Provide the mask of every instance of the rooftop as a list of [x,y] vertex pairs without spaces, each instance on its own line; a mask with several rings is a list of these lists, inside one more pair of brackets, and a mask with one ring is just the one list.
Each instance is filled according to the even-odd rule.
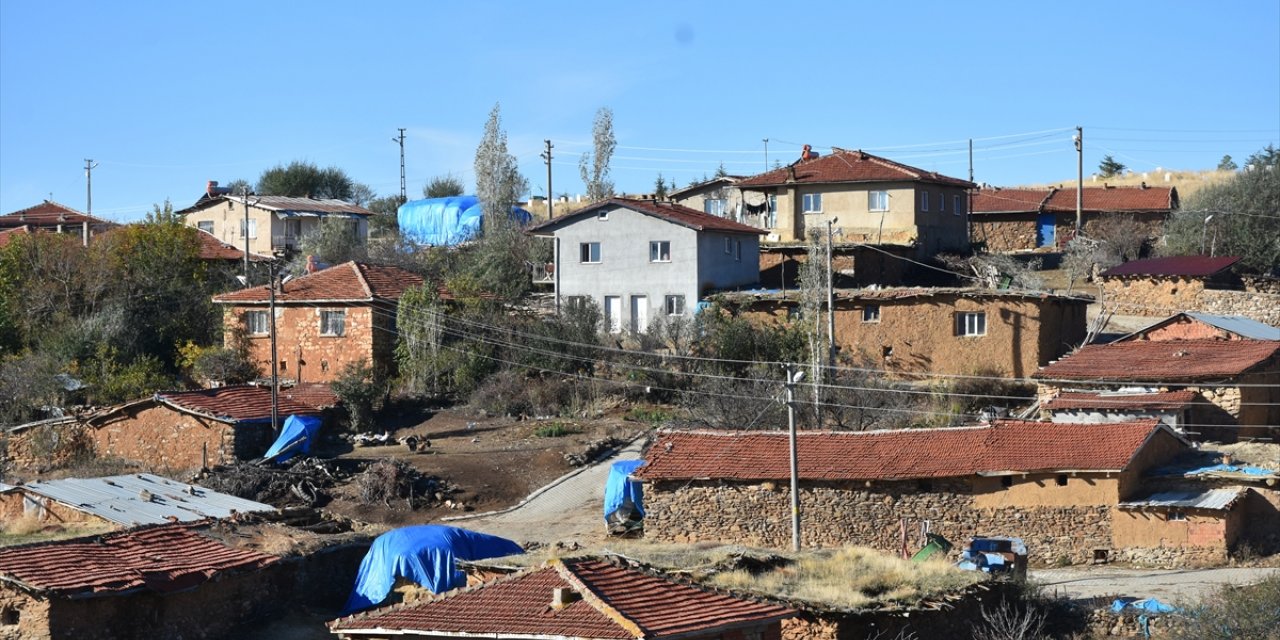
[[[223,242],[208,232],[197,229],[197,234],[200,244],[200,258],[204,260],[214,260],[243,261],[245,251],[230,244]],[[269,261],[270,257],[250,253],[250,260],[256,262]]]
[[1126,510],[1160,510],[1199,509],[1223,511],[1230,510],[1249,489],[1241,487],[1235,487],[1202,491],[1175,491],[1156,493],[1144,499],[1122,502],[1116,507]]
[[186,525],[166,525],[136,529],[95,537],[0,548],[0,579],[26,590],[68,597],[112,595],[145,590],[164,593],[189,589],[227,572],[257,570],[275,562],[277,558],[251,550],[235,549],[192,531]]
[[[421,275],[399,267],[350,261],[290,280],[276,294],[276,304],[327,302],[371,302],[377,300],[398,300],[405,291],[412,287],[422,285],[425,281]],[[217,303],[242,303],[259,304],[269,302],[270,292],[266,284],[214,296],[213,301]]]
[[742,188],[776,186],[788,184],[812,184],[878,182],[925,182],[972,189],[973,183],[900,163],[858,150],[847,150],[833,147],[830,154],[807,160],[800,160],[793,164],[759,174],[739,181],[737,185]]
[[[521,572],[474,587],[455,591],[425,602],[388,607],[330,622],[332,630],[352,635],[366,633],[373,635],[400,634],[444,636],[517,636],[544,638],[638,639],[717,634],[727,630],[778,621],[798,614],[795,610],[776,604],[755,601],[695,587],[633,568],[626,568],[596,559],[553,561],[547,566]],[[554,589],[568,589],[577,595],[563,608],[551,607]]]
[[[798,435],[799,474],[804,480],[902,480],[1022,472],[1074,471],[1121,471],[1158,429],[1173,433],[1153,419],[1115,424],[1066,424],[1005,420],[987,426],[854,432],[801,431]],[[789,479],[788,434],[781,431],[665,431],[661,430],[646,456],[646,464],[633,474],[643,480],[722,479],[748,481]]]
[[1175,341],[1128,341],[1084,346],[1080,350],[1042,368],[1030,377],[1041,380],[1090,381],[1139,381],[1174,382],[1216,381],[1234,378],[1275,361],[1280,351],[1280,342],[1251,340],[1179,340]]
[[[1047,300],[1083,304],[1088,304],[1093,299],[1087,295],[1077,294],[1066,296],[1047,293],[974,287],[887,287],[879,288],[836,289],[833,294],[837,300],[874,300],[883,301],[952,296],[967,298],[1009,298]],[[722,298],[733,301],[760,300],[799,300],[801,293],[796,290],[769,289],[726,292],[718,294]]]
[[87,221],[90,225],[118,227],[117,223],[83,213],[65,205],[49,200],[45,200],[40,204],[0,216],[0,228],[9,228],[25,226],[42,227],[53,227],[59,225],[79,225]]
[[1280,340],[1280,328],[1275,327],[1244,316],[1227,316],[1188,311],[1174,315],[1121,338],[1117,341],[1132,340],[1154,329],[1190,319],[1205,324],[1244,339],[1265,340]]
[[532,233],[551,233],[559,226],[597,213],[602,209],[609,207],[619,207],[654,217],[698,231],[715,231],[760,235],[766,231],[670,202],[617,198],[612,198],[594,204],[574,212],[547,220],[529,228]]
[[179,482],[155,475],[146,473],[95,478],[73,478],[32,482],[15,488],[65,504],[78,510],[121,525],[130,526],[176,522],[192,522],[213,518],[226,518],[238,513],[267,512],[276,511],[273,506],[247,500],[194,485]]
[[984,188],[976,192],[973,197],[971,209],[974,214],[1001,213],[1038,212],[1054,190],[1050,188],[1032,188],[1028,189],[1018,188]]
[[1241,257],[1231,256],[1212,257],[1208,256],[1171,256],[1130,261],[1109,269],[1101,273],[1102,277],[1119,276],[1155,276],[1208,277],[1223,271],[1240,261]]
[[1198,396],[1196,392],[1188,390],[1154,393],[1065,392],[1061,393],[1043,406],[1047,410],[1104,410],[1117,411],[1124,410],[1163,409],[1175,410],[1183,408],[1195,402]]
[[[372,212],[365,208],[346,201],[334,199],[320,199],[300,197],[249,195],[248,200],[249,206],[272,211],[285,217],[317,217],[330,215],[353,216],[373,216]],[[177,213],[184,215],[222,203],[229,202],[242,206],[245,202],[244,196],[226,194],[212,197],[203,197],[194,205]]]
[[[1178,207],[1178,196],[1176,188],[1160,186],[1108,186],[1099,187],[1085,187],[1082,196],[1082,208],[1087,211],[1110,212],[1168,212]],[[1076,208],[1076,187],[1061,187],[1054,189],[1044,204],[1045,211],[1064,212],[1074,212]]]
[[[155,393],[154,400],[177,410],[231,423],[260,422],[271,421],[271,388],[248,385],[236,385],[217,388],[191,391],[172,391]],[[318,415],[318,409],[281,394],[278,399],[278,413],[281,424],[288,415]]]

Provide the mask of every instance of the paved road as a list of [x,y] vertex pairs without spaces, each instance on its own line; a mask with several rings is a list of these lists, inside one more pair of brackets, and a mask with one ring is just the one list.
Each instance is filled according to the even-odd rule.
[[605,485],[611,463],[621,460],[639,459],[643,437],[624,447],[612,456],[571,476],[564,477],[542,489],[520,506],[506,512],[492,515],[477,515],[449,521],[453,525],[505,537],[521,542],[536,542],[547,543],[577,541],[582,543],[604,539],[603,498]]
[[1043,585],[1047,593],[1056,593],[1073,598],[1108,596],[1156,597],[1167,602],[1191,602],[1225,584],[1249,584],[1257,582],[1270,574],[1280,573],[1278,568],[1228,568],[1173,570],[1149,570],[1099,566],[1056,569],[1034,570],[1030,572],[1031,579]]

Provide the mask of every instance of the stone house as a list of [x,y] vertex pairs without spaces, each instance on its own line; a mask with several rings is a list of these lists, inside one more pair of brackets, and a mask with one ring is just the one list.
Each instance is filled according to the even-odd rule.
[[1127,391],[1133,393],[1158,393],[1187,390],[1196,394],[1183,427],[1186,432],[1204,440],[1233,441],[1242,438],[1275,437],[1280,419],[1280,341],[1199,339],[1162,341],[1126,341],[1100,345],[1088,345],[1078,351],[1044,367],[1030,376],[1038,382],[1038,397],[1043,407],[1065,392]]
[[596,559],[559,560],[424,601],[381,608],[329,622],[331,632],[344,640],[387,640],[406,637],[568,640],[662,639],[703,640],[782,640],[781,623],[799,614],[787,606],[744,598],[679,582],[657,574]]
[[[1150,420],[1111,424],[1063,424],[1001,420],[986,426],[909,430],[850,432],[800,431],[798,449],[802,545],[807,548],[861,545],[897,552],[924,541],[907,542],[905,533],[927,529],[957,543],[976,535],[1006,535],[1024,538],[1033,562],[1088,562],[1098,558],[1140,560],[1150,556],[1152,549],[1115,538],[1113,525],[1119,504],[1147,494],[1147,473],[1190,450],[1190,444],[1168,427]],[[785,431],[665,431],[660,431],[646,453],[646,463],[632,475],[645,483],[645,536],[678,544],[707,541],[776,547],[791,545],[788,437]],[[1221,557],[1222,543],[1207,547],[1187,544],[1175,550],[1160,549],[1160,557],[1196,562]]]
[[1254,494],[1250,488],[1238,487],[1193,491],[1163,491],[1119,504],[1113,518],[1113,537],[1118,547],[1132,547],[1153,549],[1149,559],[1158,562],[1176,561],[1182,549],[1194,548],[1201,551],[1203,562],[1220,562],[1226,560],[1250,527],[1264,524],[1249,519],[1244,504]]
[[[368,219],[375,214],[363,207],[340,200],[277,196],[248,196],[247,201],[243,196],[210,191],[192,206],[177,213],[183,216],[186,224],[211,234],[216,239],[244,250],[247,236],[249,253],[261,255],[291,255],[300,249],[302,237],[318,229],[323,220],[342,220],[347,222],[354,237],[362,243],[368,239]],[[216,183],[211,183],[211,190],[216,189]]]
[[1209,339],[1224,340],[1280,340],[1280,329],[1243,316],[1225,316],[1194,312],[1182,312],[1120,338],[1115,341],[1153,341]]
[[1231,256],[1216,257],[1204,256],[1172,256],[1127,262],[1102,272],[1097,281],[1103,299],[1115,313],[1163,317],[1189,310],[1225,316],[1241,316],[1272,326],[1280,325],[1280,294],[1273,290],[1269,282],[1263,279],[1243,279],[1230,270],[1241,259]]
[[[297,382],[330,382],[338,378],[348,364],[367,362],[376,369],[392,372],[395,368],[394,351],[397,336],[395,325],[399,298],[407,289],[425,284],[422,276],[401,268],[353,261],[330,267],[286,282],[277,291],[275,297],[275,329],[277,333],[278,374],[282,380]],[[250,357],[264,371],[270,371],[270,290],[265,284],[215,296],[213,301],[224,306],[224,334],[229,348],[243,337],[248,341]]]
[[40,204],[0,216],[0,232],[22,230],[27,233],[46,232],[80,236],[85,244],[94,236],[120,226],[116,223],[81,212],[72,208],[50,200],[45,200]]
[[[975,288],[889,288],[844,290],[835,291],[835,342],[840,351],[896,374],[977,374],[1024,377],[1085,340],[1087,298]],[[753,320],[764,322],[783,322],[796,314],[800,305],[797,293],[745,292],[717,296],[733,311]]]
[[763,198],[769,210],[768,242],[804,242],[810,230],[824,230],[831,220],[834,241],[847,243],[904,245],[916,247],[916,257],[928,257],[944,251],[962,251],[969,247],[968,216],[968,191],[974,187],[972,183],[899,163],[861,151],[833,148],[830,155],[822,156],[806,151],[804,156],[792,164],[741,180],[737,184],[748,204],[755,198]]
[[691,318],[703,296],[718,290],[754,285],[759,279],[759,229],[672,203],[613,198],[533,226],[528,232],[554,238],[557,307],[590,299],[600,306],[607,329],[614,334],[623,331],[642,332],[658,317]]
[[[1040,248],[1053,248],[1062,246],[1074,236],[1076,217],[1076,188],[1048,187],[1044,188],[983,188],[974,193],[972,207],[973,242],[984,244],[988,252],[1028,251]],[[1146,228],[1149,241],[1162,237],[1165,223],[1180,204],[1176,188],[1146,186],[1129,187],[1105,185],[1101,187],[1086,187],[1082,193],[1082,225],[1086,235],[1100,222],[1120,216],[1129,216]]]

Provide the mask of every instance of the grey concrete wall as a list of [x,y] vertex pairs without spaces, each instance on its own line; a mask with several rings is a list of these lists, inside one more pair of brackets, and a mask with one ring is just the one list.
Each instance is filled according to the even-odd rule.
[[760,277],[759,260],[759,235],[735,233],[721,233],[705,232],[699,235],[698,243],[700,247],[697,280],[700,293],[708,293],[713,289],[720,289],[753,285],[759,282]]

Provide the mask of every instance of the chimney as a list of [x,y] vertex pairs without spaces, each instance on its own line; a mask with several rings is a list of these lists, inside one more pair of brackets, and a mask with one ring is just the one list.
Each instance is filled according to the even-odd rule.
[[564,587],[557,587],[552,589],[552,600],[551,605],[552,609],[559,610],[565,608],[575,601],[579,600],[582,597],[577,592],[570,588]]
[[311,274],[315,273],[318,269],[317,265],[315,261],[314,255],[308,255],[306,264],[305,269],[307,274]]
[[218,186],[218,181],[211,181],[213,180],[207,182],[206,190],[208,196],[214,196]]

